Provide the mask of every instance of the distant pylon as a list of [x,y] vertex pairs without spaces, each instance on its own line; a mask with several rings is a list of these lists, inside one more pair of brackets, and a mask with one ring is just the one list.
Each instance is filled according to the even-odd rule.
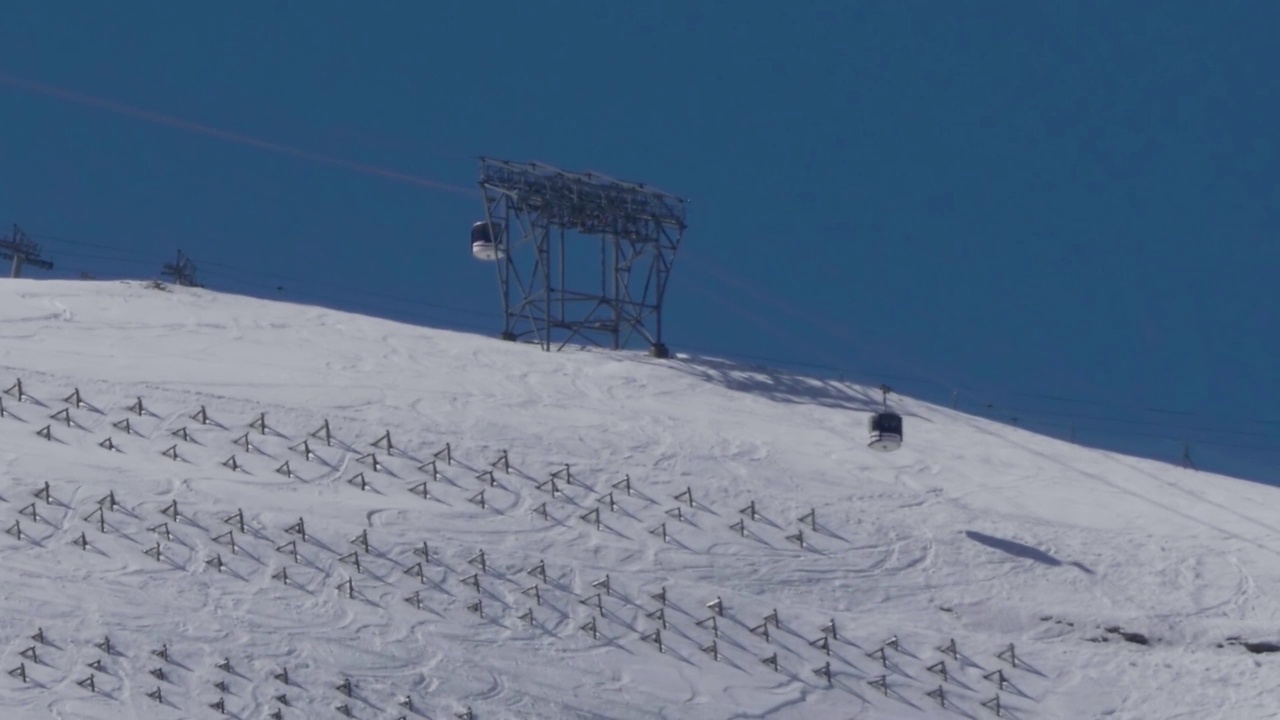
[[175,284],[187,287],[202,287],[196,280],[196,265],[182,251],[178,249],[176,259],[173,263],[165,263],[161,271],[161,275],[172,279]]

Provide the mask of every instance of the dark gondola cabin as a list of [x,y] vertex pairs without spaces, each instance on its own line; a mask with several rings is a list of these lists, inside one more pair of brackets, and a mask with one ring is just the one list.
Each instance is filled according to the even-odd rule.
[[891,412],[883,412],[872,415],[869,421],[870,440],[869,447],[876,450],[885,451],[891,451],[899,448],[903,438],[903,425],[901,416]]
[[884,406],[881,412],[873,414],[869,419],[869,448],[881,451],[892,451],[900,448],[903,438],[903,421],[901,416],[887,409],[887,396],[891,389],[883,384],[881,388],[884,398]]
[[474,224],[471,231],[471,243],[473,256],[479,260],[492,261],[502,257],[502,250],[498,241],[501,235],[502,227],[501,223],[490,223],[486,221],[481,221]]

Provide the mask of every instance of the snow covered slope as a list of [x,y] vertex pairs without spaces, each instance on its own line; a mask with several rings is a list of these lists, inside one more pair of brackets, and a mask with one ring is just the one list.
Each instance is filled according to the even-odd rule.
[[1255,652],[1280,639],[1280,507],[1275,488],[1085,449],[906,399],[904,449],[883,455],[863,447],[867,410],[879,401],[874,390],[700,358],[656,360],[634,353],[560,352],[306,307],[140,283],[1,281],[0,286],[0,389],[8,388],[0,428],[0,643],[0,716],[7,718],[216,718],[311,718],[536,718],[845,718],[992,717],[997,695],[1005,718],[1275,718],[1278,656]]

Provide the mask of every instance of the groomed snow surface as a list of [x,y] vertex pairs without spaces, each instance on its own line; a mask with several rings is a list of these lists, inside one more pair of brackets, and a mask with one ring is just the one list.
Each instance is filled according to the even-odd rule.
[[560,352],[308,307],[142,283],[0,281],[0,386],[5,414],[0,420],[0,662],[0,718],[456,718],[837,718],[995,718],[993,697],[1009,719],[1280,717],[1278,657],[1261,651],[1278,639],[1280,506],[1275,488],[1082,448],[905,398],[906,445],[886,455],[865,448],[867,413],[880,402],[876,390],[701,358],[652,359],[640,354],[574,350]]

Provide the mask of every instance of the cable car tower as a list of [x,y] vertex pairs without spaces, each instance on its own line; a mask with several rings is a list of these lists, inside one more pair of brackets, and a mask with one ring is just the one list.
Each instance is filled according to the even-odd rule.
[[23,267],[28,266],[48,270],[54,267],[52,262],[43,258],[41,246],[33,241],[15,223],[11,238],[0,237],[0,260],[12,260],[10,278],[20,278]]
[[503,339],[533,339],[545,350],[560,349],[576,338],[613,349],[625,348],[637,337],[648,343],[651,356],[669,357],[662,335],[663,300],[674,257],[685,229],[685,199],[636,183],[626,182],[593,173],[568,172],[539,163],[517,163],[481,157],[480,184],[485,202],[485,219],[473,225],[471,237],[473,256],[496,264],[504,312]]
[[196,278],[196,267],[193,261],[178,249],[175,262],[165,263],[162,267],[161,275],[172,278],[177,285],[187,287],[201,287]]

